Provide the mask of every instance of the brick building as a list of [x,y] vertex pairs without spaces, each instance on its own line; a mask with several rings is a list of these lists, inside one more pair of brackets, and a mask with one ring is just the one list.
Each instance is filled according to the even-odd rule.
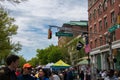
[[81,30],[82,31],[87,31],[88,25],[88,21],[71,21],[67,23],[64,23],[62,27],[70,29],[68,30],[60,30],[60,32],[68,32],[73,33],[73,37],[62,36],[58,37],[58,46],[60,47],[64,47],[64,45],[65,45],[71,40],[79,35],[83,34],[79,31]]
[[[89,18],[88,23],[88,28],[89,32],[93,33],[94,34],[89,34],[89,42],[91,46],[92,50],[90,53],[91,59],[92,68],[93,67],[97,67],[99,69],[109,69],[110,67],[110,59],[109,61],[110,49],[108,43],[109,39],[111,39],[112,43],[112,53],[114,58],[117,58],[117,62],[115,66],[112,67],[115,68],[119,68],[120,66],[120,59],[117,57],[120,57],[120,28],[119,28],[116,30],[112,32],[110,32],[108,31],[111,26],[112,28],[112,26],[117,24],[117,18],[119,13],[120,15],[120,0],[88,0],[88,14]],[[110,38],[107,36],[111,35],[111,37]]]

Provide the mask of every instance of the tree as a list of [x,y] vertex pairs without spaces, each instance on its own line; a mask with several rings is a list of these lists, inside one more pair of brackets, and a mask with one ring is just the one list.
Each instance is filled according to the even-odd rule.
[[49,46],[52,48],[49,54],[48,55],[48,62],[54,62],[54,63],[59,60],[62,59],[63,59],[63,55],[62,52],[58,46]]
[[48,55],[47,57],[48,53],[47,49],[37,49],[37,53],[39,53],[35,56],[37,56],[40,64],[47,64],[48,63],[47,59],[48,61]]
[[37,67],[35,66],[39,65],[39,61],[37,57],[32,58],[30,61],[28,61],[33,67]]
[[60,48],[57,46],[51,45],[47,48],[43,49],[37,49],[37,53],[39,53],[35,56],[37,56],[40,63],[40,64],[44,65],[51,62],[56,62],[60,59],[63,59],[64,61],[64,56],[65,56],[62,51],[61,48]]
[[23,66],[26,62],[26,58],[25,60],[23,56],[19,56],[20,60],[19,58],[19,67],[23,67]]
[[78,38],[75,38],[68,43],[67,43],[65,47],[68,49],[68,53],[72,53],[70,55],[71,62],[70,64],[74,65],[71,63],[74,63],[74,64],[78,62],[79,58],[81,58],[85,56],[86,55],[83,47],[79,50],[77,50],[77,45],[79,41],[83,44],[85,44],[85,43],[82,38],[82,37]]
[[12,36],[17,34],[17,32],[18,26],[13,23],[15,22],[14,18],[9,17],[6,11],[2,8],[0,8],[0,61],[1,59],[5,59],[5,57],[9,54],[15,53],[14,54],[18,52],[20,49],[21,51],[21,46],[19,42],[15,43],[14,41],[13,43],[11,38]]

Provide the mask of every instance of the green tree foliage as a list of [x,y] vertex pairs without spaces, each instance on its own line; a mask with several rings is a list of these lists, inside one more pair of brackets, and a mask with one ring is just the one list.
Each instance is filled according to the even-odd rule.
[[18,26],[13,23],[15,22],[14,18],[9,17],[7,13],[4,9],[0,8],[0,61],[3,57],[4,58],[9,54],[19,52],[17,51],[21,50],[21,46],[19,42],[15,43],[16,42],[12,42],[11,37],[12,39],[12,36],[17,34],[17,32]]
[[26,58],[25,60],[23,56],[18,56],[20,57],[19,62],[19,67],[21,67],[21,69],[26,62]]
[[64,59],[64,55],[61,49],[62,48],[57,47],[59,46],[50,45],[48,48],[42,49],[37,49],[37,53],[39,53],[35,56],[37,56],[40,64],[44,65],[51,62],[56,62],[60,59]]
[[[79,41],[80,41],[84,44],[86,43],[84,42],[82,37],[79,38],[75,38],[69,42],[66,46],[67,49],[70,49],[68,51],[72,53],[70,57],[72,57],[72,61],[74,61],[74,63],[77,63],[80,57],[81,58],[83,57],[86,56],[84,49],[84,46],[82,49],[78,50],[76,48]],[[71,61],[71,63],[72,63],[72,62]]]
[[68,52],[68,49],[65,47],[61,47],[60,49],[64,62],[68,63],[69,65],[70,63],[70,56]]
[[59,47],[57,46],[50,46],[51,49],[49,50],[51,50],[49,54],[48,55],[48,62],[54,62],[54,63],[59,60],[62,59],[63,59],[63,55]]
[[27,61],[34,67],[36,67],[36,65],[39,65],[39,61],[37,57],[32,58],[30,61]]

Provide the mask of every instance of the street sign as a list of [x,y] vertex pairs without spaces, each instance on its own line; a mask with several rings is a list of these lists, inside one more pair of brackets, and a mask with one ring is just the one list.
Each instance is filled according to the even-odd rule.
[[114,25],[107,30],[111,33],[117,29],[120,28],[120,25],[116,24],[117,25]]
[[73,33],[68,33],[60,32],[56,32],[56,36],[62,36],[73,37]]

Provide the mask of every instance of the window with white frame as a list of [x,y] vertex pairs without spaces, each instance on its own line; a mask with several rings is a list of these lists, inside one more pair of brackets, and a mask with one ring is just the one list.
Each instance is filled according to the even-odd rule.
[[110,4],[113,5],[115,2],[115,0],[110,0]]
[[114,10],[111,14],[111,22],[113,26],[115,23],[115,13]]
[[102,21],[103,20],[99,21],[99,31],[103,30],[102,29]]
[[97,40],[97,39],[95,39],[95,47],[97,47],[97,43],[98,45]]
[[107,17],[105,17],[104,20],[104,28],[107,28],[108,26]]
[[[92,26],[90,29],[90,33],[92,33]],[[92,37],[92,34],[90,34],[90,37]]]
[[102,5],[100,4],[98,8],[98,15],[101,15],[102,13]]
[[103,11],[106,11],[107,9],[107,0],[104,0],[103,5]]
[[105,34],[104,39],[104,40],[105,45],[108,41],[107,42],[108,38]]
[[94,25],[94,33],[98,32],[97,31],[97,27],[95,23]]
[[91,41],[90,43],[90,48],[92,48],[92,44],[93,45]]
[[113,32],[112,33],[112,41],[115,41],[116,39],[115,31]]
[[101,36],[99,40],[100,42],[100,46],[103,45],[103,40]]

